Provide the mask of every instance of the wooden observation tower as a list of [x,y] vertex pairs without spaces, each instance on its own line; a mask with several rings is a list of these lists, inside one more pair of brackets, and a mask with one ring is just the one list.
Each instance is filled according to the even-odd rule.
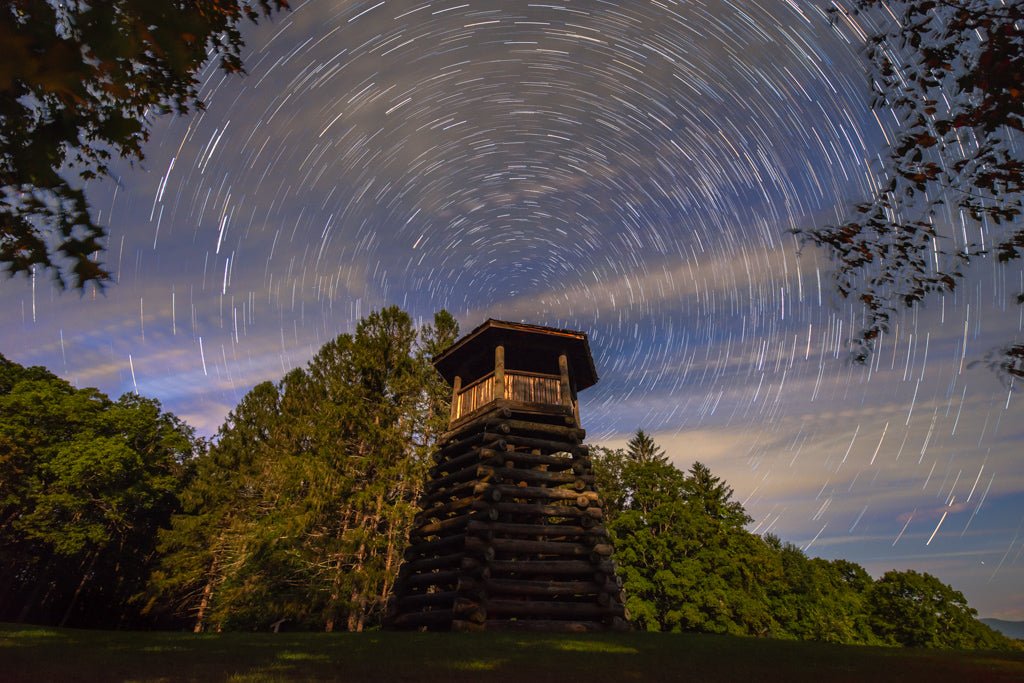
[[413,527],[386,622],[392,628],[443,630],[495,630],[584,631],[626,628],[621,590],[610,558],[612,549],[603,523],[601,506],[579,418],[577,394],[598,381],[586,333],[490,319],[433,359],[435,367],[454,389],[449,429],[441,438]]

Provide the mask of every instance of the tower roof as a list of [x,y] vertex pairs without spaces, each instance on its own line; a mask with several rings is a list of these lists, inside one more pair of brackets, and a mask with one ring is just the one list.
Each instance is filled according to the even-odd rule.
[[432,363],[450,385],[465,366],[475,365],[474,361],[493,352],[494,347],[500,343],[517,351],[519,356],[528,360],[535,357],[541,363],[545,357],[565,353],[578,392],[595,384],[598,379],[587,336],[584,332],[530,324],[488,319],[435,357]]

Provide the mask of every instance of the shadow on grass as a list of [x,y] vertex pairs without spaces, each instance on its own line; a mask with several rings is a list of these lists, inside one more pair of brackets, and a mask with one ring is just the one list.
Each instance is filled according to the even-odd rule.
[[694,634],[596,634],[584,636],[559,635],[383,633],[347,634],[243,634],[197,635],[181,633],[77,631],[0,625],[0,680],[13,682],[46,680],[170,682],[181,681],[226,681],[250,683],[290,680],[469,682],[513,680],[517,683],[659,681],[923,681],[930,683],[977,681],[1024,681],[1024,653],[949,652],[859,647]]

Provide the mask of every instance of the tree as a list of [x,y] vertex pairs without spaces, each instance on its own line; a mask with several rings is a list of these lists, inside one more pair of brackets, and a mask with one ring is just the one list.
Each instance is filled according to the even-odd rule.
[[[675,479],[677,494],[679,481],[673,474],[679,471],[670,465],[647,464],[643,466],[631,466],[634,471],[639,467],[649,470],[647,474],[662,475],[669,481],[660,490],[668,495],[661,496],[652,491],[645,491],[642,497],[648,505],[646,510],[628,508],[620,512],[608,525],[615,549],[614,557],[626,596],[626,606],[633,623],[642,630],[659,631],[677,631],[687,626],[682,614],[690,598],[687,571],[692,550],[687,533],[696,523],[679,496],[670,495],[671,481]],[[633,478],[627,473],[627,481]]]
[[86,626],[114,626],[139,622],[138,598],[155,561],[155,536],[177,509],[178,496],[191,474],[191,460],[202,447],[191,429],[171,414],[162,412],[158,401],[128,394],[114,402],[95,389],[78,389],[40,368],[23,368],[0,357],[0,619]]
[[459,335],[459,325],[453,316],[446,310],[440,310],[435,316],[432,324],[425,324],[420,330],[416,361],[424,376],[421,381],[425,387],[424,404],[423,408],[426,412],[426,422],[420,435],[421,447],[431,447],[448,427],[452,396],[452,390],[433,366],[431,361],[455,342]]
[[689,470],[682,490],[688,503],[710,519],[720,521],[733,528],[740,528],[751,521],[740,502],[732,500],[733,488],[712,473],[704,463],[695,462]]
[[264,466],[273,455],[273,444],[279,420],[281,399],[277,387],[269,382],[264,382],[251,389],[230,413],[219,431],[215,445],[196,462],[196,477],[181,494],[181,511],[171,519],[170,528],[161,531],[159,538],[160,561],[150,580],[147,612],[189,618],[196,633],[205,629],[215,599],[221,599],[222,589],[229,576],[226,568],[238,565],[241,556],[240,521],[253,516]]
[[604,516],[607,522],[613,521],[626,507],[628,493],[623,478],[623,474],[626,463],[626,456],[623,450],[593,445],[590,449],[596,488],[600,495]]
[[[606,519],[613,520],[620,514],[628,510],[648,510],[664,497],[677,498],[682,495],[683,473],[669,463],[662,450],[651,438],[639,430],[640,444],[637,455],[618,449],[614,450],[594,445],[591,450],[597,489],[600,493]],[[628,443],[636,441],[636,437]]]
[[[900,127],[886,153],[885,168],[876,189],[843,224],[797,230],[801,242],[824,246],[836,266],[836,284],[839,294],[864,303],[865,324],[853,342],[854,358],[865,361],[899,309],[919,304],[931,293],[952,291],[962,277],[965,265],[975,256],[992,255],[1001,263],[1020,258],[1024,246],[1024,231],[1019,220],[1024,208],[1024,55],[1024,4],[991,0],[855,0],[852,11],[869,30],[867,49],[874,108],[895,113]],[[1011,377],[1024,377],[1024,344],[1006,346],[992,363]],[[953,234],[961,234],[964,243],[956,247]],[[1017,295],[1017,304],[1024,303],[1024,292]]]
[[663,449],[654,442],[653,438],[646,434],[642,429],[638,429],[634,435],[627,443],[626,455],[630,459],[637,462],[657,462],[663,464],[668,462]]
[[775,636],[847,644],[883,644],[872,631],[864,604],[866,591],[874,581],[860,565],[844,560],[827,561],[819,558],[808,558],[801,549],[790,543],[783,543],[773,536],[765,540],[781,562],[781,571],[768,587],[772,615],[779,625]]
[[993,649],[1007,646],[1007,639],[975,619],[977,612],[968,605],[964,596],[932,575],[911,570],[901,571],[892,570],[888,572],[868,590],[867,605],[872,628],[887,643],[913,647],[948,648],[980,648]]
[[161,546],[166,554],[152,584],[154,610],[166,609],[191,619],[194,630],[291,628],[359,631],[379,621],[394,582],[432,450],[450,411],[450,390],[430,364],[428,359],[456,339],[459,327],[446,311],[417,332],[408,314],[392,306],[360,320],[354,334],[343,334],[323,346],[305,368],[293,370],[278,384],[264,383],[248,394],[221,429],[217,443],[199,465],[197,478],[185,495],[185,509],[162,536]]
[[592,448],[595,475],[605,508],[605,519],[615,547],[614,558],[625,589],[627,608],[634,623],[641,629],[659,631],[693,630],[720,633],[764,635],[775,630],[765,588],[779,569],[767,545],[742,527],[750,520],[739,503],[731,500],[732,490],[700,463],[695,463],[688,475],[669,463],[662,449],[641,429],[630,442],[633,453]]
[[103,2],[32,0],[10,0],[0,10],[0,41],[5,52],[0,64],[0,263],[11,274],[34,272],[36,266],[51,270],[59,286],[81,288],[90,282],[102,285],[110,275],[92,256],[103,249],[104,229],[92,219],[83,189],[67,178],[77,176],[82,182],[107,174],[114,154],[133,161],[141,161],[153,114],[183,113],[202,108],[196,74],[211,55],[227,73],[242,72],[240,21],[245,18],[255,21],[289,5],[287,0],[184,0],[177,2],[154,2],[150,0],[107,0]]
[[[774,625],[765,590],[777,568],[767,545],[742,527],[746,517],[715,518],[708,514],[706,501],[692,495],[691,478],[669,463],[627,461],[621,477],[628,494],[624,508],[608,525],[615,547],[615,559],[626,593],[626,604],[632,619],[640,629],[662,631],[692,630],[719,633],[762,635],[772,632]],[[716,508],[730,508],[732,502],[725,498]]]
[[[864,568],[850,561],[810,558],[797,547],[769,534],[763,539],[744,529],[751,520],[740,503],[732,499],[733,489],[698,461],[685,474],[665,460],[630,458],[625,452],[593,447],[595,477],[605,505],[605,520],[615,547],[613,558],[624,587],[629,614],[637,628],[653,631],[691,631],[812,640],[849,644],[1001,649],[1013,648],[1011,642],[977,621],[962,595],[928,575],[892,571],[875,583]],[[648,449],[661,452],[650,439]]]

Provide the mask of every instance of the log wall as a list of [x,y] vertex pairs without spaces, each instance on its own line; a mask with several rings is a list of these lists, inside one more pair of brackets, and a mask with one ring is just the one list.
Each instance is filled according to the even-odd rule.
[[[610,544],[586,446],[581,444],[585,434],[572,417],[539,418],[536,414],[521,414],[498,403],[470,422],[452,429],[440,441],[410,538],[386,620],[390,628],[442,630],[523,630],[576,632],[628,628],[620,582],[615,575]],[[557,386],[544,381],[542,391]]]

